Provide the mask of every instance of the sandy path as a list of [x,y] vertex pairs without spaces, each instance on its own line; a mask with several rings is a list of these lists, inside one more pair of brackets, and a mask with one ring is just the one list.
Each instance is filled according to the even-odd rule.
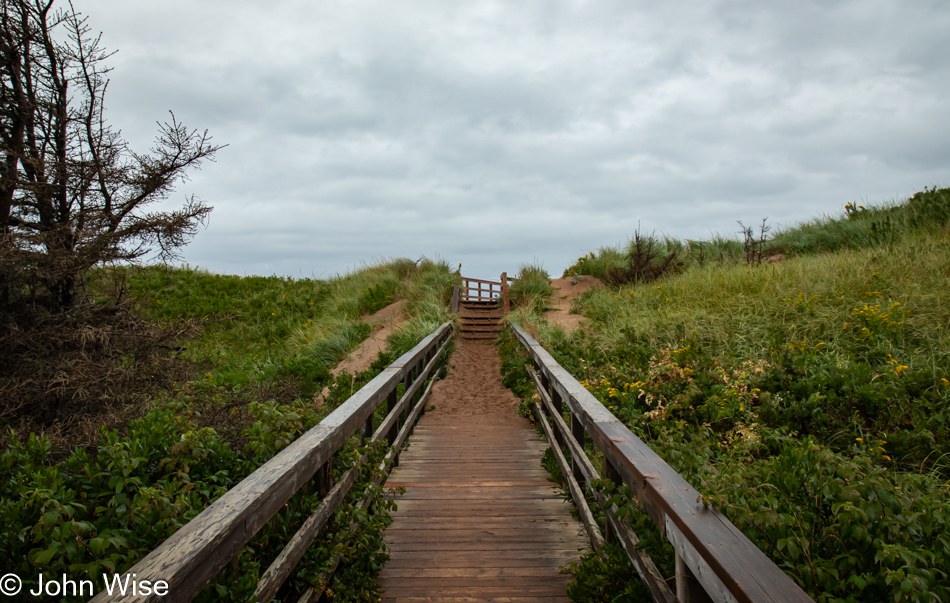
[[544,317],[552,324],[560,326],[565,332],[570,333],[582,327],[585,319],[581,315],[575,314],[570,314],[571,305],[574,299],[590,289],[603,287],[603,283],[599,279],[589,276],[582,276],[576,278],[571,277],[551,280],[554,290],[551,301],[552,310],[544,313]]
[[427,424],[456,424],[458,416],[465,416],[476,424],[488,422],[516,423],[530,429],[530,422],[515,415],[519,399],[500,382],[500,361],[494,341],[456,339],[456,344],[447,378],[434,384],[430,400],[436,409],[427,415]]
[[369,324],[373,327],[373,333],[355,350],[343,361],[330,371],[334,377],[345,371],[351,374],[355,374],[368,369],[382,351],[387,350],[386,338],[403,324],[405,320],[403,310],[406,304],[406,300],[399,300],[371,315],[361,318],[362,322]]

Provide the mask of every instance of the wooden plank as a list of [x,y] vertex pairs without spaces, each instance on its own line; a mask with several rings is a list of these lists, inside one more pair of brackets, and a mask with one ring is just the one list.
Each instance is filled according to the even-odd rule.
[[[442,518],[429,518],[397,517],[387,530],[412,529],[427,529],[431,530],[471,528],[482,529],[497,529],[510,527],[512,522],[509,518],[495,517],[464,517]],[[520,521],[519,525],[528,526],[568,528],[574,529],[578,526],[577,521],[572,518],[560,517],[544,517],[542,518],[532,518]]]
[[405,493],[396,497],[397,502],[405,500],[441,500],[445,499],[454,500],[460,500],[481,499],[485,500],[528,499],[558,499],[562,498],[549,486],[533,486],[529,487],[495,488],[473,487],[464,487],[444,489],[412,488]]
[[502,603],[569,603],[572,601],[567,597],[510,597],[506,596],[494,597],[472,597],[468,596],[456,597],[404,597],[395,598],[384,598],[380,600],[385,603]]
[[460,488],[464,489],[481,488],[502,488],[506,490],[527,487],[532,488],[537,487],[550,488],[551,484],[546,480],[540,479],[528,481],[500,481],[496,482],[480,481],[461,481],[457,480],[451,481],[428,481],[424,480],[418,481],[409,481],[402,477],[399,481],[389,482],[388,487],[438,488]]
[[[387,582],[387,596],[394,590],[403,588],[430,587],[430,594],[445,594],[441,588],[476,586],[516,589],[547,589],[551,595],[563,595],[565,585],[572,580],[572,575],[552,573],[550,568],[463,568],[406,570],[409,575],[400,575],[405,572],[396,571],[380,577]],[[515,590],[509,594],[524,594],[524,591]]]
[[395,597],[430,596],[433,590],[437,591],[441,596],[477,596],[481,597],[516,596],[549,596],[562,596],[569,578],[565,578],[556,581],[552,580],[542,584],[525,584],[509,583],[502,586],[464,585],[454,586],[425,584],[413,587],[387,588],[385,598],[387,599]]
[[499,551],[470,551],[456,555],[449,551],[426,552],[426,551],[407,552],[397,559],[391,559],[386,566],[387,569],[429,569],[436,565],[443,568],[469,568],[473,567],[485,569],[494,567],[503,568],[543,568],[550,573],[552,569],[558,569],[578,559],[578,550],[563,551],[560,555],[551,554],[543,558],[535,558],[528,556],[533,551],[508,551],[512,553],[521,553],[507,558],[499,557]]
[[498,281],[495,281],[480,279],[469,277],[462,277],[464,282],[469,282],[494,285],[498,285],[502,284]]
[[399,516],[431,517],[478,516],[517,517],[535,517],[542,513],[570,513],[572,504],[562,499],[553,498],[541,500],[533,499],[512,499],[498,503],[484,500],[467,500],[463,501],[447,500],[440,501],[438,505],[433,505],[430,499],[396,501]]
[[572,525],[559,525],[545,526],[536,524],[523,526],[517,522],[508,522],[508,525],[485,526],[472,525],[431,529],[426,526],[419,527],[411,526],[400,528],[392,527],[386,531],[385,536],[386,541],[405,541],[409,539],[417,539],[421,541],[428,538],[450,540],[464,540],[488,538],[510,539],[551,538],[552,542],[567,537],[573,541],[585,530],[580,523],[576,522]]
[[[501,541],[490,539],[482,539],[480,540],[463,542],[459,541],[448,542],[442,541],[410,542],[387,542],[387,546],[392,553],[398,553],[408,551],[497,551],[500,547]],[[539,542],[535,541],[528,542],[522,541],[506,541],[503,548],[510,550],[536,550],[541,547]],[[557,548],[569,548],[571,544],[576,544],[578,539],[570,540],[561,539],[546,543]],[[586,543],[582,541],[574,547],[576,551],[586,550]],[[579,552],[577,558],[581,557]]]

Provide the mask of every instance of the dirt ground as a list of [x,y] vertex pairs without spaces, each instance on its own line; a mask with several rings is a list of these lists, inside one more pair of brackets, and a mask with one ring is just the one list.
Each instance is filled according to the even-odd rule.
[[599,279],[589,276],[581,276],[577,278],[571,277],[552,280],[553,291],[551,303],[552,310],[544,313],[544,317],[552,324],[560,326],[565,332],[570,333],[581,327],[584,321],[583,317],[577,314],[570,314],[571,305],[574,298],[593,288],[603,287],[603,283]]
[[362,322],[369,324],[373,327],[374,331],[357,349],[350,353],[349,357],[340,363],[331,371],[332,376],[336,376],[345,371],[354,374],[368,369],[375,360],[380,352],[386,350],[386,338],[403,324],[405,320],[403,310],[406,304],[406,300],[400,300],[380,310],[373,314],[362,318]]
[[450,361],[450,367],[447,377],[434,385],[430,400],[435,406],[434,411],[427,411],[426,425],[433,426],[441,424],[459,425],[459,417],[464,417],[465,426],[470,427],[485,423],[524,421],[524,426],[528,427],[528,422],[515,416],[519,399],[500,382],[500,362],[494,341],[465,340],[459,338]]

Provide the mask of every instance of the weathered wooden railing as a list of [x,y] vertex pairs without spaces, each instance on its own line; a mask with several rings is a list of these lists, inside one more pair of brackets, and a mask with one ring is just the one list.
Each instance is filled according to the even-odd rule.
[[502,272],[499,282],[462,276],[462,288],[457,287],[453,293],[453,311],[456,311],[458,302],[485,302],[500,301],[506,312],[510,310],[509,293],[509,283],[515,279],[508,277],[506,272]]
[[[636,546],[639,540],[627,521],[616,516],[617,508],[605,509],[607,538],[619,541],[655,600],[662,602],[798,602],[812,601],[805,592],[717,510],[702,503],[698,492],[610,412],[554,359],[541,345],[517,325],[511,324],[512,329],[529,354],[534,368],[529,371],[540,394],[541,402],[535,402],[535,409],[595,549],[599,550],[605,540],[586,502],[583,488],[601,477],[585,453],[585,437],[589,437],[603,455],[605,479],[629,486],[639,502],[675,549],[675,595],[646,552]],[[591,489],[601,506],[607,502],[602,495]],[[570,465],[561,449],[566,445],[571,455]],[[564,418],[565,410],[569,411],[570,426]]]
[[[424,407],[434,381],[436,364],[453,337],[453,327],[448,321],[384,370],[322,421],[229,491],[174,534],[126,573],[135,575],[134,581],[164,581],[168,586],[167,595],[136,596],[126,595],[121,601],[158,601],[179,603],[191,601],[224,566],[236,559],[242,548],[284,505],[309,480],[315,477],[328,491],[312,514],[262,576],[255,594],[258,602],[270,601],[339,507],[358,476],[360,466],[348,469],[331,488],[330,469],[333,455],[359,429],[363,442],[387,440],[391,448],[382,463],[384,469],[397,464],[399,451]],[[388,411],[378,427],[374,428],[375,410],[385,399]],[[317,601],[321,593],[311,589],[302,596],[301,602]],[[92,599],[92,603],[104,603],[113,599],[104,590]],[[397,387],[401,382],[405,386],[400,398]],[[365,508],[369,503],[368,499],[358,503]],[[336,565],[324,577],[329,579]]]

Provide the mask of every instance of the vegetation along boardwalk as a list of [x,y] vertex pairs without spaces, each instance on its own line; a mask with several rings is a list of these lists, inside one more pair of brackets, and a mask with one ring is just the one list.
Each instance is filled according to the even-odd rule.
[[494,600],[536,602],[568,601],[564,590],[571,577],[558,568],[580,557],[582,549],[590,547],[582,524],[571,517],[571,504],[557,494],[540,462],[545,446],[529,422],[515,414],[517,398],[500,383],[497,350],[492,343],[460,339],[448,377],[434,388],[431,400],[435,407],[422,417],[386,486],[405,488],[405,494],[399,495],[393,524],[385,531],[392,558],[380,575],[385,601],[411,601]]

